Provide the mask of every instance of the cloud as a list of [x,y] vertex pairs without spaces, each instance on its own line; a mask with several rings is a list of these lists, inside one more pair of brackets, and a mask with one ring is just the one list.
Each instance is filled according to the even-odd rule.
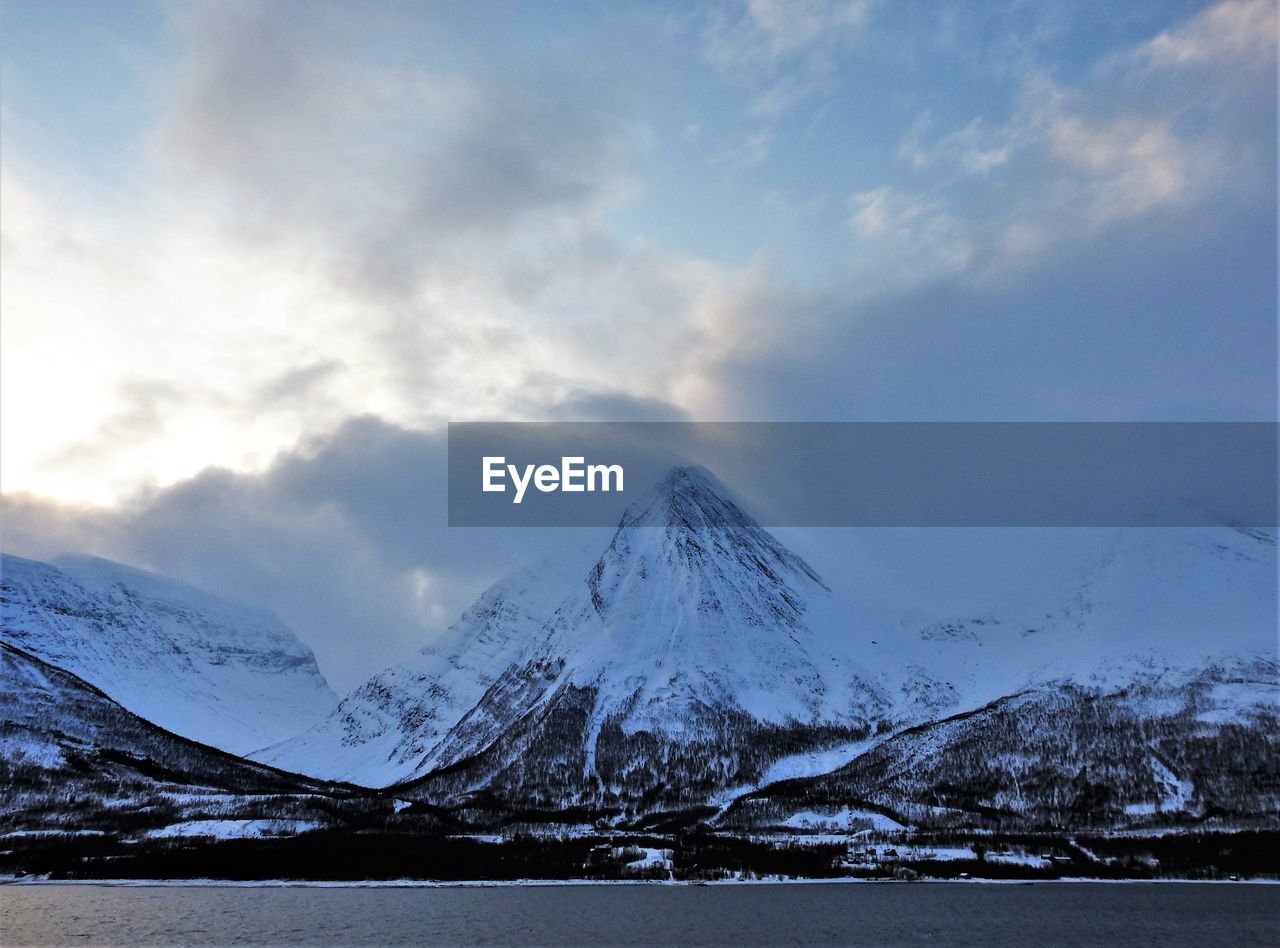
[[988,121],[981,116],[976,117],[963,127],[946,134],[932,144],[926,143],[926,136],[933,123],[931,114],[926,110],[918,116],[898,145],[897,155],[917,170],[924,170],[941,164],[954,165],[966,174],[986,175],[1006,164],[1023,143],[1020,128],[993,129]]
[[785,76],[770,85],[755,97],[750,106],[749,113],[752,117],[767,120],[776,120],[816,91],[815,84],[812,80],[806,80],[793,76]]
[[[1240,62],[1239,30],[1219,30],[1197,48],[1217,51],[1194,70],[1152,68],[1146,41],[1065,68],[1034,60],[1058,29],[1049,23],[1032,43],[1011,41],[1010,98],[949,126],[921,111],[898,143],[899,167],[848,192],[844,270],[827,282],[793,285],[762,268],[719,302],[718,323],[740,340],[710,361],[710,404],[733,407],[736,417],[759,419],[1200,419],[1275,418],[1275,134],[1274,49],[1257,46]],[[1204,35],[1206,23],[1242,13],[1226,3],[1160,35]]]
[[[943,210],[939,202],[920,195],[900,192],[891,187],[885,186],[873,190],[858,192],[851,196],[849,225],[857,239],[854,265],[861,273],[878,275],[877,288],[882,292],[891,280],[907,278],[912,283],[963,270],[969,265],[973,250],[958,220]],[[885,268],[907,266],[908,273],[894,275]]]
[[768,160],[773,149],[775,135],[771,128],[766,127],[753,130],[734,142],[732,146],[714,156],[714,163],[740,171],[757,167]]
[[[68,551],[89,552],[164,573],[197,586],[271,607],[313,648],[327,677],[342,691],[426,644],[458,615],[486,585],[529,558],[584,555],[581,536],[597,536],[594,531],[481,530],[452,532],[446,528],[446,448],[443,432],[410,430],[365,416],[281,455],[258,475],[211,469],[169,487],[148,491],[113,509],[73,506],[22,494],[6,494],[0,502],[5,522],[4,552],[46,558]],[[591,393],[581,393],[581,404],[592,404]]]
[[[5,484],[57,496],[111,502],[143,484],[170,484],[217,462],[237,470],[263,470],[280,449],[364,411],[413,427],[429,427],[449,418],[529,418],[577,390],[614,391],[620,398],[647,399],[657,392],[693,411],[705,361],[724,343],[705,329],[706,301],[741,275],[702,260],[614,236],[608,218],[632,191],[631,167],[646,132],[602,89],[531,67],[457,66],[422,15],[383,9],[354,21],[342,6],[220,3],[173,7],[174,68],[156,75],[157,124],[147,134],[146,164],[102,206],[74,200],[7,140],[3,179]],[[413,56],[372,58],[379,30],[402,36]],[[183,398],[139,404],[139,391],[180,388]]]
[[897,172],[847,193],[847,262],[841,276],[822,287],[758,282],[723,304],[721,320],[752,340],[725,352],[712,366],[720,401],[752,419],[1226,419],[1275,417],[1275,106],[1273,45],[1245,38],[1271,8],[1227,2],[1207,8],[1181,25],[1079,66],[1069,82],[1058,68],[1034,62],[1038,44],[1020,45],[1010,100],[947,128],[930,111],[919,112],[897,144]]
[[556,221],[572,228],[586,227],[625,190],[625,167],[640,135],[602,101],[540,75],[520,81],[437,69],[382,66],[360,56],[359,38],[317,16],[299,18],[285,5],[202,4],[180,17],[177,25],[186,50],[169,105],[152,139],[161,166],[176,177],[185,197],[234,210],[230,222],[256,236],[295,241],[311,237],[353,278],[374,287],[412,292],[414,281],[440,262],[500,251],[516,229],[536,215],[539,230]]
[[614,391],[591,391],[576,389],[543,412],[550,421],[687,421],[692,420],[686,411],[660,399],[648,397],[637,397]]
[[863,29],[873,6],[872,0],[747,0],[720,7],[711,17],[704,34],[704,54],[711,63],[725,70],[771,70],[786,61],[828,55]]
[[[1179,200],[1193,181],[1193,166],[1198,158],[1177,137],[1166,122],[1123,117],[1092,124],[1088,120],[1073,116],[1055,120],[1048,129],[1048,145],[1052,155],[1086,172],[1097,182],[1089,214],[1095,220],[1130,217]],[[1199,160],[1210,167],[1203,168],[1200,178],[1206,180],[1219,169],[1217,163],[1202,155]]]
[[[347,420],[330,432],[309,436],[254,473],[210,467],[171,485],[142,490],[110,508],[72,504],[10,491],[0,497],[4,552],[47,559],[65,552],[87,552],[157,571],[205,588],[272,607],[315,650],[324,670],[338,688],[348,688],[423,645],[454,620],[483,588],[526,561],[547,555],[588,556],[593,550],[583,539],[606,540],[598,531],[456,530],[447,529],[447,444],[443,427],[414,430],[368,414]],[[561,397],[556,386],[529,392],[541,419],[572,421],[687,421],[682,409],[656,398],[631,396],[616,390],[571,389]],[[337,366],[320,363],[275,379],[276,398],[298,398]]]
[[[1057,79],[1053,69],[1025,61],[1005,118],[980,113],[950,131],[941,130],[930,111],[921,112],[898,142],[897,154],[913,180],[930,184],[929,214],[917,204],[899,202],[896,212],[903,260],[920,258],[921,238],[910,239],[910,224],[930,217],[955,222],[970,252],[956,257],[975,279],[1001,278],[1065,244],[1098,239],[1110,229],[1146,218],[1157,227],[1160,216],[1213,206],[1236,209],[1274,191],[1274,148],[1257,119],[1266,114],[1274,128],[1274,91],[1269,77],[1274,71],[1274,44],[1254,41],[1252,29],[1275,22],[1271,4],[1225,0],[1151,40],[1101,57],[1070,84]],[[855,193],[853,205],[908,189],[887,185]],[[1192,76],[1180,68],[1193,62],[1200,67]],[[924,267],[921,280],[933,279],[934,271]],[[881,207],[873,201],[867,215]]]
[[[438,8],[386,6],[354,18],[346,6],[218,3],[174,6],[174,68],[155,74],[145,162],[104,201],[88,201],[67,170],[35,160],[7,125],[1,183],[3,468],[6,550],[43,555],[83,549],[270,604],[313,645],[340,688],[422,643],[507,567],[568,537],[444,530],[441,425],[447,419],[771,420],[1273,418],[1275,369],[1274,50],[1248,37],[1261,5],[1225,2],[1096,63],[1036,63],[1049,42],[1001,46],[996,72],[1013,94],[947,99],[971,112],[920,111],[938,80],[902,71],[901,95],[887,111],[912,127],[859,139],[858,154],[815,146],[815,166],[779,161],[800,106],[838,87],[851,50],[872,54],[870,4],[724,5],[680,56],[710,63],[744,98],[726,130],[720,89],[709,112],[678,112],[693,161],[732,138],[767,190],[736,188],[732,201],[765,200],[801,262],[792,272],[768,252],[769,238],[744,229],[748,263],[730,266],[618,234],[636,196],[672,183],[650,172],[649,128],[615,86],[543,70],[544,57],[480,55],[437,24]],[[726,240],[743,221],[711,199],[685,210]]]
[[899,285],[884,293],[883,266],[868,264],[868,275],[822,289],[764,284],[737,297],[721,316],[725,324],[740,327],[742,343],[713,366],[712,378],[736,417],[753,420],[958,421],[1271,420],[1275,419],[1276,331],[1274,296],[1276,238],[1274,210],[1256,206],[1221,219],[1197,207],[1163,215],[1156,229],[1136,220],[1113,224],[1105,239],[1057,244],[1053,253],[1036,253],[999,277],[976,276],[974,270],[933,270],[926,279],[908,271],[913,258],[927,274],[929,261],[903,250]]
[[717,5],[707,17],[701,38],[703,59],[725,79],[752,90],[745,115],[761,125],[740,136],[714,159],[716,163],[740,170],[752,169],[766,161],[773,148],[776,124],[799,105],[827,87],[842,55],[865,34],[875,0],[735,0]]
[[259,386],[255,394],[254,403],[261,405],[273,406],[281,403],[294,403],[314,400],[325,383],[344,370],[344,364],[336,359],[322,359],[309,364],[289,369]]
[[140,380],[123,382],[118,393],[123,407],[102,419],[87,438],[65,448],[54,457],[54,463],[63,463],[83,457],[91,458],[99,456],[116,445],[130,445],[162,434],[175,409],[189,399],[194,394],[172,381],[160,380]]
[[1264,59],[1274,57],[1277,27],[1275,3],[1271,0],[1226,0],[1208,7],[1178,28],[1163,31],[1142,47],[1138,55],[1156,67],[1183,66],[1213,62],[1231,58]]

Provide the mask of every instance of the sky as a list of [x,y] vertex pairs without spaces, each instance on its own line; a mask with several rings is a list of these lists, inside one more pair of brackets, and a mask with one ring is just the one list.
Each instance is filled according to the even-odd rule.
[[448,531],[443,525],[443,424],[450,420],[1276,420],[1276,8],[1270,0],[982,3],[899,0],[728,0],[704,4],[365,3],[138,0],[3,0],[0,4],[0,451],[4,551],[43,557],[67,550],[99,553],[271,605],[308,641],[337,685],[350,685],[429,638],[516,557],[557,549],[562,534]]

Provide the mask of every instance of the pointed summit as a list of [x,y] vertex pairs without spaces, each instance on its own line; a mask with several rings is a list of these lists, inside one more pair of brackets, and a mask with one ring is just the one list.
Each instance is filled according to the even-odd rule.
[[619,599],[655,596],[666,609],[687,595],[696,609],[704,613],[718,613],[734,604],[746,614],[738,617],[753,627],[769,622],[766,615],[796,623],[801,610],[796,605],[808,597],[811,588],[825,588],[814,569],[786,548],[727,496],[728,491],[708,470],[696,466],[674,467],[642,498],[629,508],[588,580],[593,606],[603,617]]
[[729,490],[707,469],[696,465],[672,467],[655,486],[625,511],[619,525],[621,529],[636,527],[679,527],[694,531],[709,528],[759,529],[758,524],[732,500]]

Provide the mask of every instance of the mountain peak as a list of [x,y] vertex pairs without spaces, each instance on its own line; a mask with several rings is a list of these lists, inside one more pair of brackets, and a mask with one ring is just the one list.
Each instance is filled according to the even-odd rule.
[[672,490],[695,488],[718,490],[724,490],[723,485],[708,469],[700,465],[689,464],[687,465],[677,465],[670,468],[658,483],[659,487],[667,486]]
[[727,488],[707,469],[696,465],[672,467],[653,488],[626,510],[619,527],[676,527],[696,531],[708,528],[754,528],[758,526],[755,520],[733,501]]
[[[790,552],[729,497],[728,491],[706,468],[685,466],[671,468],[662,479],[625,513],[610,544],[587,579],[596,613],[603,615],[625,598],[657,596],[668,606],[687,592],[697,613],[739,612],[740,624],[762,626],[783,616],[786,622],[798,622],[800,610],[797,605],[812,587],[823,587],[818,575],[801,558]],[[646,610],[635,601],[631,605],[638,615]]]

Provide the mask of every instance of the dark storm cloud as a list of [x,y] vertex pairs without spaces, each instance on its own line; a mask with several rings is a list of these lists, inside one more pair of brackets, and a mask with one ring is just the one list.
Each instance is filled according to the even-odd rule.
[[[208,589],[270,606],[315,650],[324,670],[340,689],[349,687],[428,642],[432,634],[454,620],[482,588],[527,560],[550,555],[587,557],[608,531],[450,530],[447,526],[447,462],[444,431],[409,430],[368,415],[352,419],[330,434],[314,438],[281,455],[260,475],[210,469],[174,486],[141,494],[117,509],[77,508],[23,495],[4,496],[4,551],[46,559],[67,551],[90,552],[155,570]],[[587,420],[676,419],[679,411],[657,400],[634,400],[618,393],[579,391],[550,413]]]
[[271,606],[314,650],[336,687],[345,688],[425,643],[431,633],[449,622],[495,573],[494,536],[451,534],[445,527],[443,441],[439,435],[404,430],[369,417],[350,421],[328,437],[282,456],[260,476],[212,469],[179,484],[138,497],[114,510],[71,508],[23,495],[5,497],[5,551],[44,559],[66,550],[91,552],[157,571],[208,589]]

